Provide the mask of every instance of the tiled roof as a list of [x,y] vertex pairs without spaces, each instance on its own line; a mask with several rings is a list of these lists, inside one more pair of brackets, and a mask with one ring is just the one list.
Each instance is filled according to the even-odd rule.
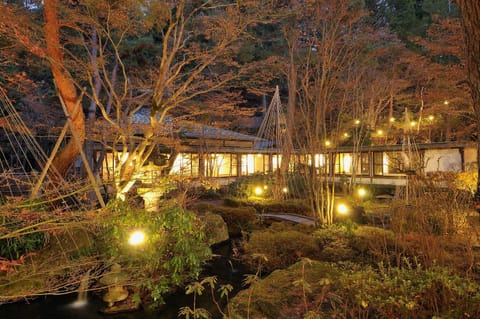
[[[201,124],[192,123],[180,124],[175,123],[179,128],[180,137],[189,138],[220,139],[224,139],[242,141],[250,141],[255,142],[256,148],[264,148],[271,145],[271,142],[264,139],[259,139],[258,137],[218,128]],[[150,109],[146,108],[142,108],[133,115],[133,124],[146,125],[150,124]],[[165,124],[170,126],[174,125],[174,120],[167,116],[164,120]]]

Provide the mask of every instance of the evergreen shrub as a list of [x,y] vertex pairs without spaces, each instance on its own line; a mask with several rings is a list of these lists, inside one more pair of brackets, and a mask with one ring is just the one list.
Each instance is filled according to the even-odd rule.
[[258,260],[254,256],[261,255],[266,257],[261,267],[265,271],[270,272],[276,269],[285,268],[295,263],[298,259],[303,257],[314,258],[318,258],[320,251],[315,239],[312,235],[298,230],[291,226],[275,227],[260,231],[255,231],[251,233],[248,242],[244,243],[245,254],[244,258],[246,262],[253,270],[257,268]]

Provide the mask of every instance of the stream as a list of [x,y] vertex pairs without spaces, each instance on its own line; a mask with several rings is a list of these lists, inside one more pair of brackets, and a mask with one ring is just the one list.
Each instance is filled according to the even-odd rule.
[[[178,318],[178,313],[181,307],[193,307],[193,296],[185,294],[184,289],[179,289],[179,291],[171,295],[165,297],[166,304],[154,311],[146,311],[141,309],[136,311],[117,314],[103,314],[99,311],[105,307],[105,303],[97,296],[93,294],[87,294],[87,301],[84,305],[76,307],[74,302],[78,299],[78,294],[71,294],[60,296],[51,296],[38,298],[28,303],[20,302],[0,306],[0,319],[7,319],[126,319],[174,319]],[[245,269],[239,262],[232,258],[231,240],[223,244],[215,246],[212,250],[215,256],[205,267],[201,277],[213,276],[217,276],[217,288],[224,284],[231,284],[235,289],[229,294],[229,298],[233,297],[238,291],[242,289],[242,281],[244,278]],[[210,293],[206,288],[202,296],[197,297],[197,307],[205,308],[211,315],[211,319],[219,319],[221,316],[212,300]]]

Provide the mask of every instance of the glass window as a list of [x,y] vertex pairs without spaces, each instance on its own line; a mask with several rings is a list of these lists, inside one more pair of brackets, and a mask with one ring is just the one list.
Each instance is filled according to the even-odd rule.
[[209,154],[205,160],[206,176],[214,177],[231,176],[237,176],[237,154]]
[[353,161],[352,154],[350,153],[338,153],[337,155],[336,153],[335,164],[335,173],[338,174],[351,174],[353,170],[352,161]]
[[190,153],[179,153],[175,159],[171,169],[170,174],[176,174],[197,177],[199,173],[199,155]]
[[269,156],[264,154],[241,154],[241,175],[247,175],[257,173],[264,173],[269,171]]
[[385,152],[383,157],[383,163],[384,169],[383,167],[384,174],[398,174],[402,173],[404,169],[404,165],[401,152]]
[[383,175],[384,170],[382,169],[384,168],[383,161],[383,152],[374,152],[373,156],[374,168],[374,175]]
[[360,174],[363,175],[370,175],[370,154],[368,153],[361,153],[360,158]]

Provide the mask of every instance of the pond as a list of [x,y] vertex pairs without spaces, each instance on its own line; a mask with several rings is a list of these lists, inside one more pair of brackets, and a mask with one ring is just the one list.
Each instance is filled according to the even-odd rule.
[[[99,311],[105,307],[105,303],[97,296],[90,294],[87,297],[87,303],[83,306],[75,308],[74,304],[77,299],[77,294],[72,294],[61,296],[51,296],[39,298],[28,303],[19,302],[0,306],[0,319],[7,319],[123,319],[173,319],[178,318],[178,312],[181,307],[193,307],[193,297],[185,294],[183,290],[179,290],[177,293],[170,295],[165,298],[166,304],[159,309],[154,311],[147,311],[141,310],[113,315],[111,314],[103,314]],[[206,266],[202,276],[217,276],[218,281],[217,285],[230,284],[235,288],[228,297],[231,297],[243,288],[242,284],[245,268],[231,256],[231,241],[214,247],[213,252],[216,255]],[[220,313],[216,309],[209,292],[205,292],[200,298],[197,298],[197,307],[201,307],[207,309],[212,315],[212,319],[221,318]]]

